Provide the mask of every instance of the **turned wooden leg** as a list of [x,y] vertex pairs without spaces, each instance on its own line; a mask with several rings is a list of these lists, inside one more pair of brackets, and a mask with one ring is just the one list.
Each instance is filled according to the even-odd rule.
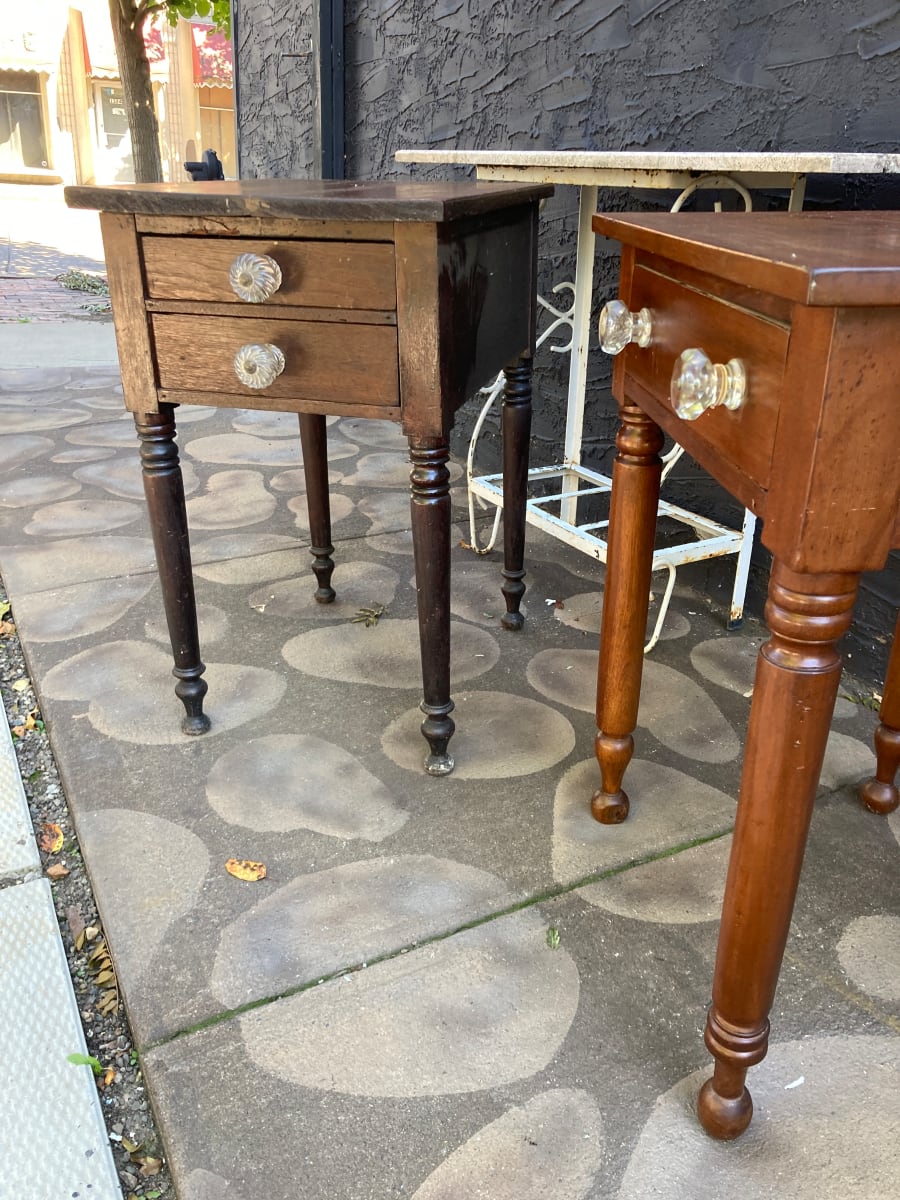
[[173,673],[177,680],[175,691],[185,707],[182,731],[194,735],[205,733],[210,727],[210,719],[203,711],[203,700],[209,686],[202,676],[206,668],[200,657],[198,627],[182,476],[175,439],[174,404],[161,404],[159,413],[135,414],[135,423],[139,439],[144,486],[174,661]]
[[877,813],[886,814],[896,809],[900,799],[895,781],[900,762],[900,618],[898,616],[880,711],[880,724],[876,730],[874,738],[877,761],[875,776],[860,788],[860,798],[867,808]]
[[313,597],[320,604],[332,603],[335,598],[335,592],[330,585],[334,566],[331,533],[330,502],[328,476],[326,420],[325,415],[300,413],[299,418],[300,434],[307,495],[307,507],[311,541],[310,552],[313,557],[312,567],[318,585]]
[[664,441],[661,429],[637,407],[626,403],[621,409],[615,462],[613,467],[606,578],[603,601],[596,710],[598,731],[594,748],[601,769],[602,785],[592,798],[591,812],[603,824],[618,824],[626,819],[630,802],[622,787],[623,776],[633,753],[633,732],[637,721],[661,471],[659,452]]
[[731,1139],[741,1134],[752,1118],[752,1101],[744,1083],[747,1069],[765,1058],[771,1008],[789,928],[813,805],[841,672],[836,643],[849,627],[859,578],[855,575],[802,575],[775,561],[765,612],[771,636],[759,653],[745,752],[736,823],[723,904],[712,1001],[704,1041],[716,1059],[714,1075],[701,1088],[697,1109],[704,1128],[716,1138]]
[[525,622],[519,606],[526,589],[524,563],[526,501],[532,405],[532,358],[525,355],[506,369],[502,408],[504,561],[502,590],[507,610],[501,619],[502,626],[509,630],[519,630]]
[[420,728],[430,747],[424,768],[430,775],[447,775],[453,770],[454,762],[446,747],[456,727],[450,715],[454,708],[450,693],[450,507],[448,458],[449,450],[446,440],[410,438],[411,517],[414,552],[423,685],[423,700],[420,706],[425,718]]

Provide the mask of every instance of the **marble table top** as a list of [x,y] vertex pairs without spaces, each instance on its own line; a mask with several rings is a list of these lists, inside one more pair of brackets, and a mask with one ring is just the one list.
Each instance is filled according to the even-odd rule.
[[644,171],[819,173],[900,173],[900,154],[878,154],[817,152],[702,152],[533,150],[431,149],[399,149],[394,156],[400,162],[437,163],[500,167],[544,167],[561,169],[572,168],[600,170],[625,168]]
[[749,186],[792,186],[808,174],[900,174],[900,154],[878,154],[818,152],[705,152],[440,149],[400,149],[394,154],[397,162],[476,166],[479,179],[526,180],[563,184],[669,188],[682,188],[698,177],[709,175],[727,175]]

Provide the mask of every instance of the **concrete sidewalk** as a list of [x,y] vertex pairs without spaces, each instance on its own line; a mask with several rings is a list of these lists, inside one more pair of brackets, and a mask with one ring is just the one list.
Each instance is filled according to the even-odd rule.
[[[662,641],[649,658],[627,824],[601,828],[585,809],[595,783],[593,698],[602,579],[592,561],[549,539],[529,535],[526,629],[516,636],[499,629],[498,564],[457,548],[453,558],[455,773],[445,780],[423,776],[415,602],[402,437],[388,424],[345,419],[329,425],[338,602],[314,605],[296,421],[284,415],[192,408],[179,417],[213,730],[200,740],[182,737],[131,420],[122,413],[116,373],[102,362],[110,326],[86,322],[73,334],[6,325],[0,384],[0,564],[50,732],[181,1200],[456,1198],[562,1200],[894,1198],[900,1179],[900,888],[900,823],[860,809],[853,784],[871,771],[874,713],[849,699],[839,701],[776,1007],[769,1058],[750,1074],[757,1115],[744,1139],[724,1146],[701,1134],[691,1106],[710,1064],[702,1039],[754,657],[765,631],[751,620],[734,635],[700,593],[680,583]],[[266,879],[245,883],[224,869],[232,857],[266,863]],[[386,606],[374,627],[352,620],[362,607]]]

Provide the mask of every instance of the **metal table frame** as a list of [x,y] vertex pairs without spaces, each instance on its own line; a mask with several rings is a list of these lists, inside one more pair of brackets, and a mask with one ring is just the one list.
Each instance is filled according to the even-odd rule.
[[[565,325],[572,331],[568,345],[551,345],[551,351],[571,353],[563,461],[529,470],[529,482],[561,481],[558,490],[526,500],[526,521],[604,563],[608,553],[603,535],[608,522],[578,523],[578,499],[611,490],[611,478],[582,465],[581,452],[592,300],[595,241],[590,219],[597,210],[598,188],[678,190],[675,210],[696,190],[734,188],[740,193],[748,210],[752,207],[750,191],[763,188],[788,191],[788,210],[802,209],[808,174],[879,174],[900,172],[900,155],[807,153],[715,153],[432,150],[412,149],[396,151],[397,162],[439,165],[475,166],[478,179],[570,185],[580,189],[575,281],[554,286],[554,295],[567,288],[572,294],[571,306],[563,310],[539,295],[539,307],[553,317],[536,342],[539,347]],[[741,624],[756,518],[747,511],[740,529],[730,528],[661,499],[658,514],[692,530],[693,540],[654,551],[653,571],[666,570],[667,580],[653,632],[644,650],[651,650],[660,636],[679,564],[735,554],[737,559],[728,628]],[[502,376],[484,392],[486,400],[472,433],[467,461],[471,547],[481,554],[493,549],[502,509],[502,474],[475,475],[475,449],[486,415],[502,393]],[[484,547],[477,544],[474,514],[474,499],[497,507],[492,534]],[[677,444],[664,458],[664,480],[683,451]]]

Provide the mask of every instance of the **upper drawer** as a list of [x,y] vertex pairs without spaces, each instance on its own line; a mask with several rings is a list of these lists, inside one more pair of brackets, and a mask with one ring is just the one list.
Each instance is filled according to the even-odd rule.
[[282,284],[266,303],[273,305],[382,310],[396,310],[396,289],[394,247],[390,243],[333,242],[145,236],[141,240],[147,284],[147,296],[158,299],[244,303],[230,286],[229,271],[235,259],[242,254],[264,255],[276,261],[282,273]]
[[[683,284],[663,274],[639,265],[634,270],[630,307],[635,311],[646,306],[652,313],[652,333],[649,347],[628,347],[626,373],[667,410],[665,428],[703,463],[705,447],[713,450],[718,460],[725,459],[743,476],[760,488],[767,489],[790,333],[787,324],[754,312],[736,303]],[[733,358],[741,360],[746,371],[747,393],[742,407],[734,412],[717,407],[691,422],[678,419],[671,407],[669,391],[674,364],[685,349],[701,348],[714,363],[724,363]]]

